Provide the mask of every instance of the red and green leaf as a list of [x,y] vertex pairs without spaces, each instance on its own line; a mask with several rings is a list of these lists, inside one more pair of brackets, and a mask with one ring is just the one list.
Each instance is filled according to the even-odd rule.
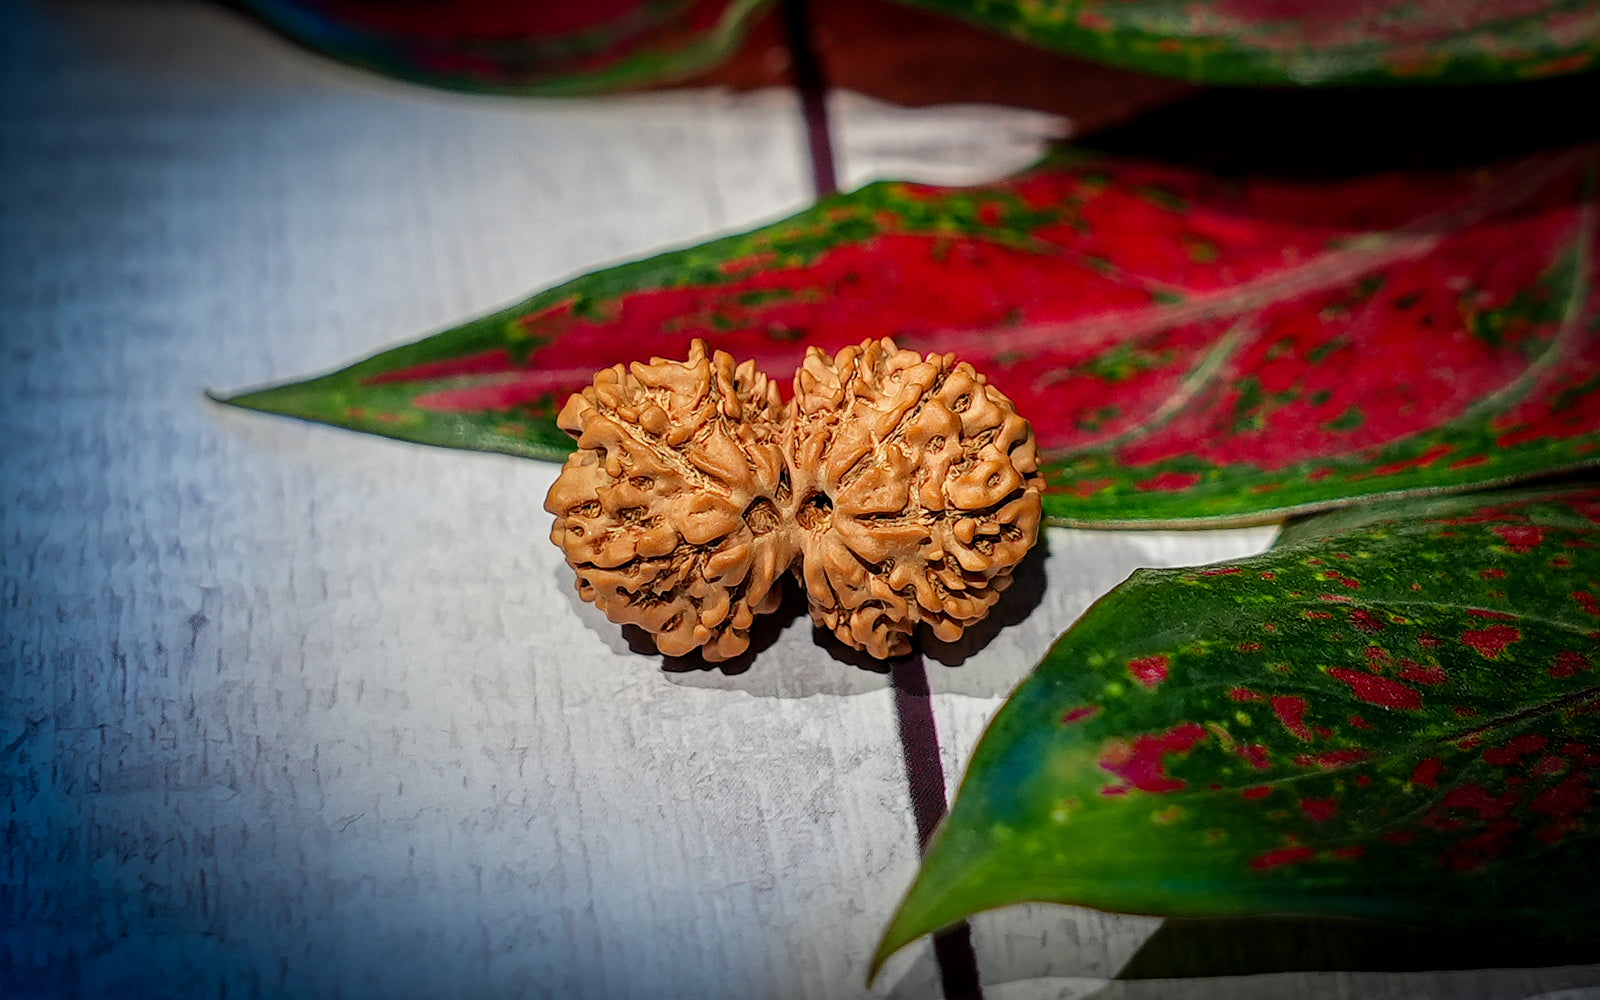
[[921,871],[885,936],[878,958],[975,912],[1028,900],[1173,916],[1292,914],[1378,919],[1447,928],[1503,928],[1534,936],[1593,937],[1600,921],[1600,701],[1600,492],[1590,488],[1397,502],[1319,517],[1292,528],[1267,554],[1199,569],[1141,570],[1091,608],[1009,698],[980,741],[951,811],[929,846]]
[[[1517,80],[1586,71],[1600,64],[1600,12],[1590,0],[1362,0],[1337,4],[1319,0],[1224,0],[1210,4],[1172,0],[902,0],[910,5],[943,12],[1054,50],[1146,71],[1207,83],[1308,85]],[[241,4],[293,38],[348,62],[391,75],[454,88],[534,93],[587,93],[666,82],[706,69],[733,54],[749,21],[772,0],[600,0],[579,4],[481,0],[452,4],[358,0],[241,0]]]
[[1472,82],[1522,79],[1588,70],[1600,63],[1600,8],[1588,0],[1363,0],[1335,3],[1324,0],[1221,0],[1209,3],[1167,0],[905,0],[911,5],[945,12],[1051,49],[1158,74],[1218,84],[1362,84],[1408,82]]
[[583,3],[545,3],[510,0],[475,0],[459,3],[377,0],[241,0],[243,6],[297,41],[339,59],[387,75],[454,89],[550,95],[593,93],[657,84],[690,76],[720,62],[738,47],[748,26],[773,0],[589,0]]
[[1596,296],[1598,149],[1587,147],[1468,170],[1382,173],[1332,180],[1220,177],[1184,167],[1070,153],[1000,184],[962,189],[877,183],[760,230],[583,276],[509,308],[319,378],[246,393],[228,402],[430,444],[559,459],[572,445],[552,424],[560,404],[604,366],[651,357],[682,357],[698,336],[786,382],[809,344],[831,349],[885,335],[919,351],[953,351],[987,373],[1033,423],[1047,463],[1046,512],[1058,522],[1109,526],[1264,521],[1369,495],[1481,486],[1600,462],[1600,296]]

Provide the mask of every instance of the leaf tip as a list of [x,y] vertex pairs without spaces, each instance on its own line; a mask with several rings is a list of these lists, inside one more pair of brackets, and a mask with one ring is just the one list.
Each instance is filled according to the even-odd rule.
[[214,389],[208,388],[203,391],[204,397],[211,402],[222,405],[242,408],[259,410],[264,408],[254,399],[264,394],[264,390],[258,389],[250,389],[234,392],[225,392]]
[[904,911],[903,906],[898,909],[883,933],[868,969],[866,983],[868,989],[872,988],[888,959],[912,941],[917,935],[908,935],[905,930],[903,917]]
[[918,871],[910,887],[885,928],[867,970],[867,985],[870,989],[890,958],[917,938],[934,933],[970,914],[971,910],[963,910],[950,921],[949,914],[939,915],[930,913],[930,895],[943,896],[934,892],[928,877],[928,856],[924,856],[922,869]]
[[209,388],[204,390],[206,400],[222,405],[260,412],[291,416],[309,416],[295,406],[289,390],[299,388],[301,384],[287,383],[252,387],[233,392],[224,392]]

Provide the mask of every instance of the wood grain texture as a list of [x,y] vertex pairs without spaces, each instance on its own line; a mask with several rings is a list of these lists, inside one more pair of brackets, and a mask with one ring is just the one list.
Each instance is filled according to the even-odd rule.
[[[785,97],[649,96],[598,108],[457,99],[376,83],[299,54],[206,7],[10,6],[6,146],[6,260],[3,734],[9,828],[0,994],[54,996],[764,996],[827,997],[858,988],[882,912],[860,889],[907,880],[916,854],[887,691],[792,700],[678,686],[575,609],[541,503],[555,468],[402,446],[209,407],[199,391],[330,363],[496,302],[582,266],[793,208],[803,196],[798,127]],[[765,670],[807,666],[802,643]]]
[[[0,430],[0,599],[0,995],[8,997],[857,997],[874,940],[916,865],[916,842],[887,681],[815,639],[803,618],[780,619],[744,673],[708,672],[639,652],[575,596],[540,505],[556,469],[535,462],[422,448],[210,407],[199,394],[331,365],[486,309],[589,267],[781,215],[803,203],[808,176],[793,96],[693,91],[576,103],[472,99],[386,84],[299,52],[220,10],[191,3],[0,3]],[[986,636],[930,665],[948,771],[958,773],[984,720],[1058,630],[1136,563],[1194,560],[1263,544],[1268,536],[1053,535],[1018,601]],[[989,996],[1077,996],[1101,987],[1155,930],[1154,921],[1039,909],[986,918],[975,934]],[[928,141],[843,109],[854,170]],[[891,962],[875,995],[933,997],[939,975],[924,944]],[[1471,996],[1461,978],[1380,981],[1386,995]],[[1582,968],[1494,980],[1545,989],[1595,980]],[[1360,996],[1363,980],[1317,979],[1324,996]],[[1027,131],[1034,118],[989,118],[982,127]],[[1171,995],[1136,983],[1127,996]]]

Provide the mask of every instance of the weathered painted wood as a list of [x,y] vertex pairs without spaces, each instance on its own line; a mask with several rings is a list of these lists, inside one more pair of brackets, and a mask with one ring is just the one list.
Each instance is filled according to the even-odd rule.
[[[832,657],[793,619],[741,674],[667,672],[573,598],[540,505],[555,469],[538,463],[425,449],[209,407],[199,393],[344,362],[398,331],[425,331],[588,267],[766,219],[799,206],[807,184],[799,121],[788,95],[673,94],[577,104],[460,98],[383,83],[308,56],[210,5],[0,4],[0,228],[0,810],[0,996],[826,997],[858,996],[873,942],[916,866],[914,831],[885,679]],[[982,646],[930,664],[948,771],[957,775],[983,722],[1056,632],[1135,564],[1209,558],[1263,545],[1266,537],[1052,534],[1037,605]],[[1041,908],[979,919],[974,937],[990,997],[1079,996],[1116,972],[1153,932],[1153,922]],[[845,105],[848,174],[928,148],[928,126],[861,117]],[[1299,978],[1327,995],[1467,996],[1483,980],[1455,978]],[[938,973],[924,945],[891,962],[877,995],[935,996]],[[1593,982],[1593,969],[1506,974],[1485,995]],[[1113,995],[1169,996],[1149,984],[1117,984]],[[996,126],[954,117],[953,136]],[[1194,995],[1240,995],[1189,983]]]

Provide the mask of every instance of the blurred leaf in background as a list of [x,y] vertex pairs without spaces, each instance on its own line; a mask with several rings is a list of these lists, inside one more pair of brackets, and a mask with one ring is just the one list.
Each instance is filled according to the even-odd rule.
[[913,5],[948,13],[1051,49],[1138,70],[1212,84],[1320,85],[1497,82],[1580,72],[1600,63],[1600,5],[1584,0],[1248,0],[907,0]]
[[[942,13],[1049,50],[1149,73],[1214,84],[1318,85],[1497,82],[1582,72],[1600,61],[1600,9],[1590,0],[1365,0],[1340,3],[1305,0],[904,0],[908,5]],[[536,94],[594,93],[673,82],[712,67],[735,52],[746,29],[775,0],[595,0],[585,3],[482,1],[447,4],[409,0],[234,0],[292,38],[327,54],[378,72],[443,87]],[[819,20],[862,24],[863,20],[819,2]]]
[[773,0],[586,0],[580,3],[494,0],[442,3],[431,0],[234,0],[238,4],[300,43],[368,70],[443,88],[546,95],[597,93],[669,83],[718,64],[738,48],[750,23],[772,6]]

